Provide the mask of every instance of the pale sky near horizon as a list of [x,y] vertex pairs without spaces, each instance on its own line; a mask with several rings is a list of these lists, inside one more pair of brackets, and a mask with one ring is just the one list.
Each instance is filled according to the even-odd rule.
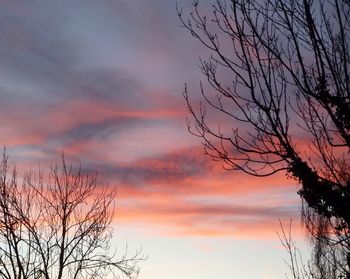
[[[286,255],[281,246],[276,232],[280,231],[279,218],[286,224],[293,218],[295,236],[302,250],[306,248],[300,232],[298,185],[281,174],[264,179],[250,177],[241,173],[223,170],[222,163],[212,161],[204,155],[200,141],[187,132],[186,121],[187,111],[181,92],[186,81],[190,85],[195,101],[201,75],[197,66],[199,57],[207,52],[181,28],[176,14],[176,1],[170,0],[97,0],[0,1],[0,143],[6,146],[12,163],[18,165],[20,169],[39,166],[44,167],[59,161],[62,150],[69,161],[82,164],[83,169],[99,172],[100,182],[119,186],[115,235],[117,244],[122,247],[127,241],[130,252],[142,246],[149,259],[141,264],[140,279],[207,279],[211,278],[268,279],[284,278],[289,269],[282,260]],[[179,6],[188,7],[189,0],[179,0]]]

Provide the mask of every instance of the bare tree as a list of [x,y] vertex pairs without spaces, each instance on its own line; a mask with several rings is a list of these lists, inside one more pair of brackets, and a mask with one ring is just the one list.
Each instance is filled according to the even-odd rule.
[[[224,161],[227,168],[240,170],[251,175],[265,177],[282,171],[302,184],[299,193],[304,202],[303,217],[310,233],[328,247],[341,249],[341,270],[339,275],[350,279],[350,248],[349,241],[350,219],[350,71],[350,0],[217,0],[212,7],[212,13],[202,12],[198,0],[192,1],[192,10],[186,18],[178,8],[178,15],[184,27],[211,52],[209,59],[200,59],[200,67],[210,87],[201,84],[200,88],[203,101],[198,108],[191,99],[185,86],[184,96],[194,122],[189,124],[190,131],[202,139],[207,153],[214,159]],[[223,120],[217,126],[213,111],[220,114]]]
[[278,236],[282,245],[284,249],[288,254],[288,258],[285,262],[289,268],[292,278],[297,279],[312,278],[314,277],[309,276],[309,270],[308,265],[304,263],[304,260],[300,251],[297,247],[292,237],[292,220],[290,220],[289,226],[287,230],[283,227],[281,220],[280,222],[281,232]]
[[52,279],[70,278],[75,279],[83,278],[126,277],[132,278],[137,276],[138,272],[137,262],[142,258],[139,251],[133,257],[127,257],[124,252],[120,259],[116,257],[116,252],[111,251],[112,227],[111,222],[114,215],[114,206],[116,189],[105,186],[97,185],[97,175],[84,175],[80,168],[74,171],[72,165],[67,165],[63,156],[61,167],[54,166],[47,175],[42,170],[37,173],[29,172],[24,175],[23,182],[19,183],[19,177],[16,171],[10,172],[7,157],[4,153],[0,171],[0,279],[35,279],[39,278]]

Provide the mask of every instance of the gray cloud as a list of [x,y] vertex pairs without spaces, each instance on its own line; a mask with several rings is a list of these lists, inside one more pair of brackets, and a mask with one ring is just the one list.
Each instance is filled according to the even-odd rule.
[[[198,150],[190,149],[185,149],[169,153],[156,157],[147,158],[126,164],[122,163],[99,162],[95,160],[85,161],[84,166],[85,169],[93,172],[97,170],[101,175],[102,178],[107,181],[113,181],[134,187],[144,187],[145,184],[150,189],[158,186],[163,183],[168,184],[172,187],[176,184],[180,185],[185,179],[190,177],[194,178],[203,176],[211,170],[212,166],[208,160],[202,156],[198,156]],[[162,191],[168,191],[165,189],[158,189]]]

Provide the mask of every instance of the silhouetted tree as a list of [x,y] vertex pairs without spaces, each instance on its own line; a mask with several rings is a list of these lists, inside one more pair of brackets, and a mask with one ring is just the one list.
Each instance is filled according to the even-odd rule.
[[306,262],[292,237],[291,226],[291,222],[287,231],[281,224],[282,231],[279,237],[284,248],[288,255],[288,257],[285,261],[289,268],[292,278],[297,279],[331,279],[348,278],[347,263],[347,249],[348,245],[344,245],[344,243],[334,243],[330,245],[327,239],[327,233],[323,234],[321,229],[319,232],[319,236],[310,238],[310,239],[314,245],[311,259]]
[[84,175],[80,168],[74,171],[72,165],[67,165],[63,157],[61,167],[54,166],[47,175],[42,170],[36,174],[32,172],[27,172],[20,183],[16,170],[10,172],[6,155],[4,155],[0,170],[0,279],[23,279],[32,278],[56,279],[69,278],[73,279],[86,278],[103,278],[136,277],[138,273],[137,263],[141,258],[139,251],[133,257],[128,257],[124,254],[121,258],[116,258],[116,253],[110,250],[112,235],[111,222],[114,214],[115,188],[97,185],[97,175]]
[[[200,67],[210,86],[200,85],[203,101],[198,108],[190,99],[186,85],[183,95],[195,122],[188,125],[191,132],[202,139],[207,153],[214,159],[224,161],[227,168],[239,170],[255,176],[268,176],[282,171],[302,185],[299,193],[304,202],[303,217],[309,232],[319,241],[315,247],[321,247],[314,257],[321,259],[323,253],[329,254],[329,249],[336,249],[338,273],[337,277],[350,278],[350,241],[349,237],[350,221],[350,61],[350,0],[233,0],[229,1],[219,0],[212,6],[212,12],[202,12],[198,0],[192,2],[193,8],[188,17],[184,18],[182,10],[178,8],[178,15],[184,27],[210,51],[210,58],[200,60]],[[213,112],[221,112],[221,120],[217,126]]]

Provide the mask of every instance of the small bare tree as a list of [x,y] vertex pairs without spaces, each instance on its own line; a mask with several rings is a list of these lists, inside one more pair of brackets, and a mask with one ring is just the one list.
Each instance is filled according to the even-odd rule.
[[48,174],[40,170],[36,175],[32,172],[26,173],[21,184],[16,170],[10,172],[6,155],[4,154],[0,171],[0,279],[7,279],[60,279],[65,278],[78,279],[82,278],[127,277],[132,278],[137,276],[138,272],[137,262],[142,258],[138,252],[133,256],[128,258],[124,253],[120,259],[116,258],[116,253],[111,253],[110,248],[112,236],[111,222],[114,215],[114,203],[117,189],[104,186],[97,185],[97,175],[84,175],[80,168],[74,171],[72,165],[67,165],[63,156],[61,167],[53,166]]
[[[322,229],[319,230],[319,236],[310,238],[310,240],[313,244],[312,258],[306,262],[292,237],[292,224],[291,220],[289,226],[286,230],[281,224],[281,233],[278,235],[283,246],[289,257],[285,261],[289,268],[291,278],[296,279],[348,279],[347,270],[347,261],[346,263],[347,256],[344,252],[344,244],[340,243],[329,244],[327,237],[328,233],[322,233]],[[320,223],[324,221],[323,219],[319,219]],[[319,226],[324,226],[324,224],[319,224]],[[288,274],[286,278],[289,278]]]
[[[189,124],[190,131],[202,139],[206,151],[213,159],[224,161],[227,168],[242,171],[254,176],[265,177],[281,171],[300,182],[301,186],[299,193],[303,200],[303,218],[310,234],[316,238],[318,247],[326,247],[337,250],[337,263],[332,263],[338,270],[338,277],[350,278],[350,100],[350,0],[216,0],[211,13],[203,12],[198,0],[193,0],[191,13],[186,17],[179,8],[178,15],[184,27],[210,51],[210,58],[200,60],[200,68],[210,86],[200,86],[201,95],[204,101],[198,109],[191,99],[185,86],[184,97],[194,122]],[[324,262],[328,262],[323,253],[314,253],[318,257],[323,257]],[[223,118],[215,125],[217,113]]]

